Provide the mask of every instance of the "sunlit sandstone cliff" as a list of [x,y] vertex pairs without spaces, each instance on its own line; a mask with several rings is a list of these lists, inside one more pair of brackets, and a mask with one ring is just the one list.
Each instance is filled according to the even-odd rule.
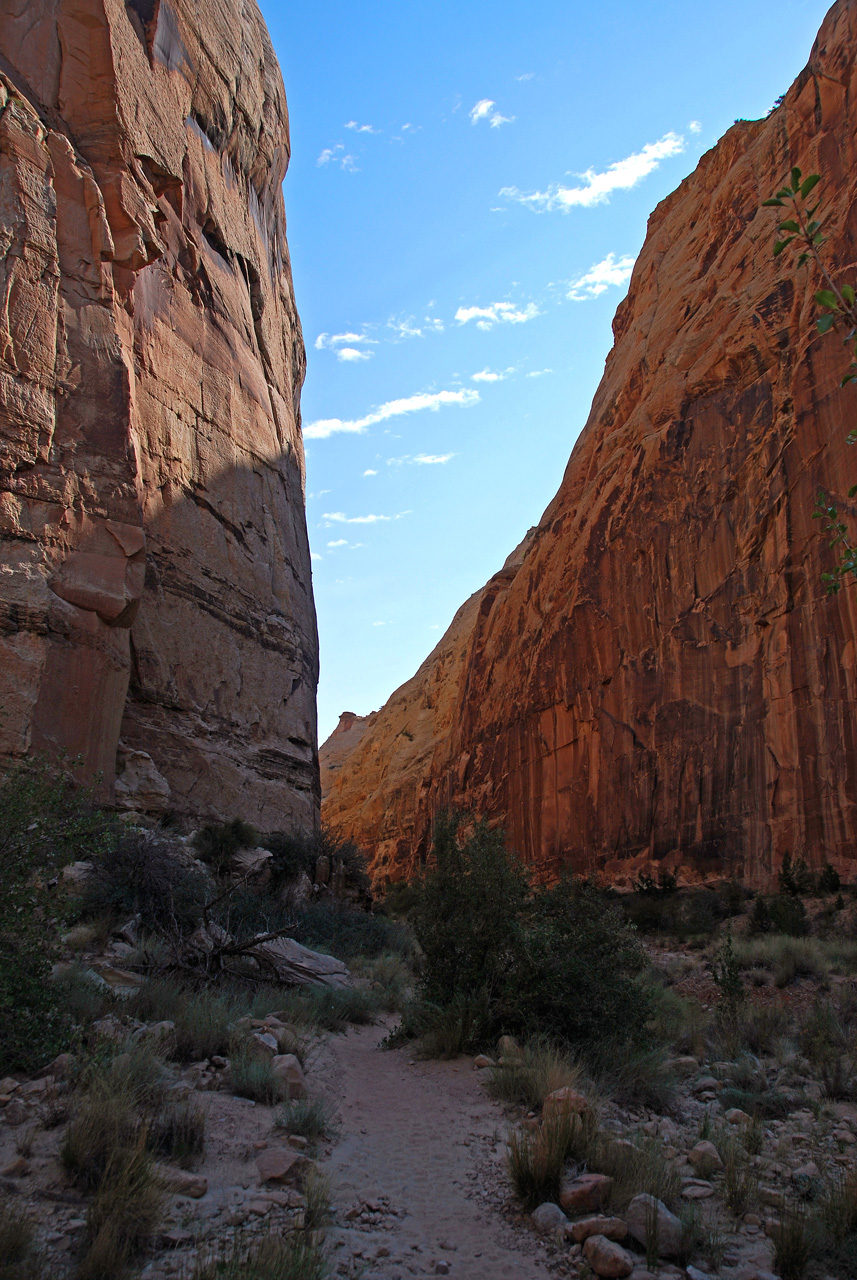
[[105,792],[126,804],[204,814],[240,814],[263,825],[317,822],[318,784],[315,744],[316,630],[304,512],[299,396],[306,364],[292,289],[281,187],[289,156],[287,107],[280,72],[254,0],[7,0],[0,9],[0,548],[0,755],[61,748],[103,774]]
[[759,208],[793,165],[822,173],[829,257],[842,280],[857,277],[857,3],[841,0],[829,12],[805,70],[769,119],[735,125],[676,192],[656,209],[625,300],[614,320],[615,342],[585,430],[575,446],[560,487],[518,565],[506,568],[464,606],[436,650],[378,714],[329,780],[322,815],[371,849],[376,875],[403,875],[425,855],[432,814],[450,802],[504,821],[513,844],[546,876],[563,865],[604,869],[616,879],[653,860],[683,868],[688,876],[735,874],[763,885],[786,849],[857,872],[857,598],[853,587],[827,599],[819,577],[832,558],[811,516],[820,487],[841,498],[857,477],[857,455],[844,440],[857,421],[857,388],[838,388],[847,357],[838,341],[815,332],[814,273],[771,258],[775,211]]

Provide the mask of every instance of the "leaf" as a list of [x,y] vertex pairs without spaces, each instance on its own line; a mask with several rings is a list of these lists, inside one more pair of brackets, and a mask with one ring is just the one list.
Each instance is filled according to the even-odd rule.
[[785,240],[775,243],[773,254],[776,258],[795,238],[793,235]]
[[846,385],[851,382],[857,382],[857,372],[848,372],[842,379],[840,386],[844,387]]
[[846,284],[841,287],[842,296],[849,305],[854,305],[857,296],[854,289],[851,285]]
[[830,290],[820,290],[815,293],[815,299],[818,304],[835,311],[839,311],[839,301],[835,294]]
[[788,232],[799,233],[800,231],[800,225],[794,220],[787,220],[779,223],[779,230]]
[[800,189],[802,173],[800,169],[794,166],[791,171],[792,189],[794,193],[798,193]]
[[805,179],[801,185],[800,190],[801,197],[805,199],[818,183],[820,180],[820,174],[811,174]]
[[762,207],[783,207],[783,200],[775,197],[763,202]]
[[857,492],[857,483],[849,488],[848,493],[848,497],[853,498]]
[[820,334],[825,334],[835,327],[836,320],[834,316],[829,314],[820,318],[817,322],[817,327]]
[[803,266],[808,259],[808,253],[804,252],[799,256],[797,264],[799,266]]

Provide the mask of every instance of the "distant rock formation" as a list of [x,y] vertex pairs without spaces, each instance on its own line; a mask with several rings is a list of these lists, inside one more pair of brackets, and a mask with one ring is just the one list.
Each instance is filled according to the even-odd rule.
[[786,850],[818,865],[829,859],[851,879],[857,868],[857,599],[854,587],[827,599],[820,578],[832,557],[811,516],[819,488],[857,515],[845,492],[857,478],[857,457],[844,440],[857,421],[857,388],[838,386],[847,358],[839,341],[816,334],[815,273],[772,258],[775,211],[759,207],[793,166],[822,173],[828,256],[843,280],[857,281],[857,4],[838,0],[823,24],[806,69],[767,120],[737,123],[653,215],[628,293],[614,320],[615,342],[590,414],[560,486],[516,569],[505,570],[467,603],[417,675],[392,696],[331,780],[322,816],[370,849],[376,875],[403,876],[425,856],[433,813],[451,803],[505,822],[511,841],[544,877],[567,865],[621,879],[652,863],[681,868],[686,878],[733,874],[759,886],[768,883]]
[[288,117],[280,71],[255,0],[9,0],[0,14],[0,553],[0,756],[63,749],[103,776],[103,792],[111,797],[120,752],[119,803],[209,816],[237,814],[262,826],[316,825],[319,798],[316,747],[317,640],[304,509],[304,470],[299,401],[306,360],[293,294],[281,186],[289,158]]

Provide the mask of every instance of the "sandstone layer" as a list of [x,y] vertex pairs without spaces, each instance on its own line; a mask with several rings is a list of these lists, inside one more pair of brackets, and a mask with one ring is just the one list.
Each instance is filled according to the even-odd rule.
[[289,159],[288,115],[281,76],[256,0],[5,0],[0,17],[0,501],[0,753],[8,759],[38,749],[81,755],[104,789],[124,804],[209,815],[239,814],[264,826],[317,823],[318,789],[315,718],[317,642],[304,509],[304,468],[298,403],[306,363],[292,286],[281,185]]
[[564,866],[603,870],[616,880],[652,862],[681,868],[687,876],[734,875],[765,885],[787,849],[818,865],[829,859],[852,879],[857,867],[857,601],[853,587],[829,599],[820,578],[833,559],[811,515],[820,488],[857,516],[845,493],[857,476],[857,459],[845,441],[857,418],[857,388],[838,386],[848,357],[839,341],[815,332],[817,274],[771,256],[776,211],[761,208],[793,165],[822,174],[827,256],[840,281],[857,277],[857,5],[841,0],[828,13],[803,73],[767,120],[737,123],[653,215],[627,296],[614,317],[614,344],[585,429],[576,444],[557,494],[516,568],[504,570],[464,607],[434,654],[380,712],[331,780],[322,815],[371,849],[376,875],[405,875],[426,856],[432,815],[450,803],[504,821],[511,841],[544,877]]

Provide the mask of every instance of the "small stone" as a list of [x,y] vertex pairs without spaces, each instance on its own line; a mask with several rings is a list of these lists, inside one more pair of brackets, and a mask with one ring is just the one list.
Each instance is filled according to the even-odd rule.
[[629,1276],[634,1268],[634,1258],[622,1246],[601,1235],[593,1235],[586,1240],[583,1247],[586,1260],[597,1276],[608,1278],[620,1278]]
[[628,1233],[627,1224],[620,1218],[597,1215],[582,1219],[572,1224],[570,1231],[571,1237],[575,1242],[582,1243],[593,1235],[599,1234],[612,1241],[620,1242],[626,1238]]
[[23,1156],[19,1156],[0,1168],[0,1176],[9,1177],[22,1177],[29,1173],[30,1169],[29,1163]]
[[496,1065],[493,1059],[481,1053],[474,1058],[474,1066],[478,1069],[482,1069],[494,1067]]
[[702,1170],[706,1172],[719,1171],[723,1169],[723,1162],[714,1144],[709,1141],[700,1141],[690,1150],[687,1157],[690,1164],[697,1170]]
[[537,1229],[544,1234],[549,1234],[557,1230],[564,1229],[568,1224],[568,1219],[561,1209],[555,1204],[551,1202],[545,1202],[537,1207],[532,1213],[531,1218]]
[[710,1198],[714,1193],[714,1188],[711,1183],[703,1180],[695,1180],[685,1185],[682,1190],[682,1198],[693,1201]]
[[738,1125],[749,1123],[751,1119],[748,1113],[739,1108],[731,1108],[725,1112],[725,1118],[729,1124]]
[[514,1038],[508,1035],[503,1035],[498,1042],[498,1055],[500,1060],[519,1061],[522,1056],[522,1052]]
[[296,1150],[301,1151],[306,1150],[308,1146],[308,1140],[301,1135],[294,1134],[289,1136],[287,1140],[290,1146]]
[[699,1064],[696,1058],[688,1055],[669,1059],[664,1063],[664,1070],[666,1074],[677,1076],[684,1078],[694,1074],[698,1070]]
[[446,1260],[440,1259],[436,1261],[434,1269],[436,1275],[448,1275],[450,1272],[450,1263]]
[[269,1212],[272,1208],[272,1204],[269,1200],[255,1199],[246,1204],[247,1209],[249,1213],[259,1217],[263,1216]]
[[260,1154],[256,1161],[260,1182],[282,1182],[293,1184],[302,1181],[309,1169],[313,1167],[313,1162],[293,1149],[285,1147],[270,1149]]
[[686,1269],[687,1280],[709,1280],[708,1275],[694,1266],[688,1265]]
[[5,1077],[0,1082],[0,1094],[5,1096],[10,1095],[18,1091],[20,1087],[20,1083],[13,1077]]
[[167,1249],[176,1249],[193,1244],[195,1238],[192,1232],[176,1227],[162,1233],[160,1237],[161,1247]]
[[714,1092],[718,1089],[719,1082],[712,1077],[707,1076],[701,1078],[695,1082],[692,1087],[694,1093],[698,1095],[703,1093]]
[[208,1183],[205,1177],[180,1169],[164,1165],[155,1166],[156,1173],[164,1188],[171,1193],[197,1199],[205,1195],[208,1190]]
[[596,1213],[601,1210],[608,1198],[613,1185],[613,1179],[605,1175],[592,1173],[582,1175],[565,1185],[560,1191],[560,1205],[566,1212],[583,1213]]

